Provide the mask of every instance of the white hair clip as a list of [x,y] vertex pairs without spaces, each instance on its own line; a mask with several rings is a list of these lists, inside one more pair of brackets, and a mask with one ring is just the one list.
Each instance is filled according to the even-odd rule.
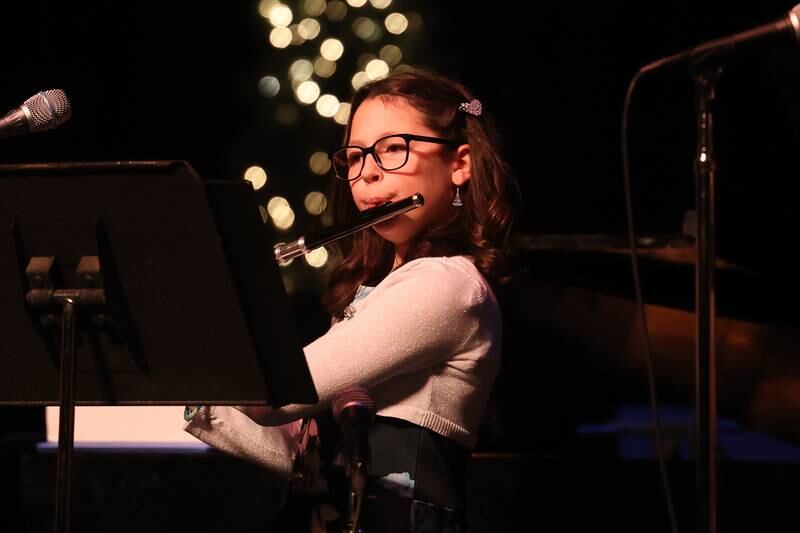
[[482,106],[481,102],[477,99],[473,99],[469,102],[466,102],[459,104],[458,109],[474,116],[481,116],[482,112]]

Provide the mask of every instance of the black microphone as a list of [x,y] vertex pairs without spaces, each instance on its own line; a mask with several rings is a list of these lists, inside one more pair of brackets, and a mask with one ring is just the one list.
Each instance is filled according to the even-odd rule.
[[72,112],[70,103],[64,92],[59,89],[53,89],[40,92],[29,98],[20,106],[10,111],[0,119],[0,139],[53,129],[59,126],[70,118]]
[[642,68],[640,72],[645,72],[687,61],[691,63],[697,63],[713,57],[720,57],[731,52],[735,49],[776,41],[784,40],[796,43],[800,40],[800,3],[779,20],[738,33],[709,41],[679,53],[658,60]]
[[340,427],[345,451],[350,467],[353,490],[360,493],[364,487],[371,458],[368,438],[370,426],[375,414],[375,403],[370,396],[367,390],[359,387],[353,387],[340,394],[333,402],[333,414]]
[[375,404],[366,389],[359,387],[352,387],[339,394],[333,403],[333,414],[340,427],[344,446],[350,465],[356,470],[367,471],[371,457],[368,439],[369,429],[375,414]]
[[334,416],[340,426],[345,453],[347,457],[347,470],[350,483],[350,491],[347,501],[347,511],[343,529],[344,533],[355,533],[362,530],[358,527],[361,508],[365,498],[365,490],[371,457],[368,437],[370,426],[374,418],[376,409],[375,404],[366,389],[359,387],[354,387],[344,391],[334,400],[332,408]]

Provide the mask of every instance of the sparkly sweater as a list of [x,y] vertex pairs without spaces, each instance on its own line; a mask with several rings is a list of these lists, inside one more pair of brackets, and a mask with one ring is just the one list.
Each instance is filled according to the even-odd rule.
[[[408,262],[392,272],[370,291],[361,290],[345,314],[346,318],[334,323],[328,332],[304,348],[307,362],[320,402],[312,405],[294,404],[271,410],[259,419],[259,423],[271,426],[287,425],[329,407],[338,394],[352,386],[366,387],[375,401],[378,415],[401,419],[431,430],[469,447],[474,446],[480,421],[500,364],[501,323],[499,307],[487,282],[467,256],[421,258]],[[224,449],[231,444],[207,433],[223,428],[226,417],[235,418],[228,427],[241,426],[241,414],[218,408],[203,409],[185,429],[202,440]],[[235,447],[247,446],[242,442]]]

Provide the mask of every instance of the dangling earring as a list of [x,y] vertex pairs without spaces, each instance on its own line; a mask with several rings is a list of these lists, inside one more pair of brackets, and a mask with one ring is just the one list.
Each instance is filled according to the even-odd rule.
[[464,205],[462,200],[460,196],[460,187],[457,187],[455,197],[452,203],[453,207],[461,207]]

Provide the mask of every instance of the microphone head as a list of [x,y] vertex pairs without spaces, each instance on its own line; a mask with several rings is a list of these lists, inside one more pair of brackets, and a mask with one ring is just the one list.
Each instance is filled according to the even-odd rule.
[[800,4],[796,4],[789,12],[788,17],[796,38],[800,42]]
[[34,132],[43,131],[55,128],[62,124],[70,118],[72,113],[70,103],[64,92],[58,89],[54,89],[41,92],[27,99],[22,105],[30,114],[30,132]]
[[332,407],[334,416],[337,420],[344,409],[351,406],[356,405],[366,408],[370,413],[374,415],[376,408],[375,403],[366,389],[359,387],[352,387],[339,394],[335,399]]

